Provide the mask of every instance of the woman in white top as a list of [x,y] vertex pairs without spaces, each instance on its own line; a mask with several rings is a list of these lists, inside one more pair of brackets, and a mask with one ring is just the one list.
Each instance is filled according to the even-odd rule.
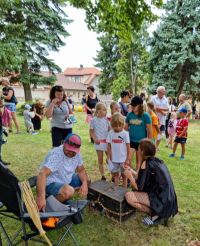
[[52,140],[52,146],[55,147],[60,146],[65,138],[69,133],[72,133],[72,124],[69,119],[69,114],[73,114],[72,110],[69,105],[68,101],[66,100],[66,96],[64,90],[62,86],[57,85],[52,87],[50,93],[50,99],[47,103],[46,106],[47,108],[45,114],[47,118],[51,118],[51,124],[52,130],[51,128]]

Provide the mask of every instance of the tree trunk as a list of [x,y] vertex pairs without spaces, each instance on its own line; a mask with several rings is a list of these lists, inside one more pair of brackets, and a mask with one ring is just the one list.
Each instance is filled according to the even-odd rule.
[[31,85],[27,83],[23,83],[24,92],[25,98],[25,102],[29,102],[32,101]]
[[24,87],[25,102],[29,102],[32,101],[32,97],[31,86],[30,81],[28,81],[29,76],[27,75],[29,75],[28,64],[27,60],[26,59],[22,65],[22,69],[21,74],[22,74],[22,78],[23,78],[24,76],[25,80],[24,82],[23,79],[22,79],[23,89]]

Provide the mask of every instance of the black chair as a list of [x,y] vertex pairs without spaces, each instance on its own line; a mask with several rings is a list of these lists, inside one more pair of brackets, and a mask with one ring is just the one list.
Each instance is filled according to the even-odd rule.
[[[21,198],[21,192],[18,179],[15,176],[9,169],[0,162],[0,215],[19,221],[21,225],[18,230],[12,238],[9,236],[0,218],[0,227],[2,234],[6,239],[9,246],[17,245],[24,241],[25,245],[28,245],[28,241],[30,240],[45,244],[47,243],[37,237],[39,233],[26,210],[25,206]],[[75,245],[79,245],[77,240],[71,229],[74,224],[79,224],[83,222],[82,213],[88,202],[87,200],[78,200],[76,201],[70,201],[70,206],[68,211],[54,212],[48,212],[40,213],[41,220],[53,217],[59,218],[55,228],[44,227],[44,230],[49,231],[56,230],[61,228],[65,228],[64,232],[56,242],[55,246],[59,246],[64,239],[67,235],[71,236],[75,244]],[[36,177],[31,177],[29,180],[30,187],[34,187],[36,184]],[[1,235],[0,233],[0,246],[3,245]],[[22,234],[21,238],[18,239],[20,234]]]

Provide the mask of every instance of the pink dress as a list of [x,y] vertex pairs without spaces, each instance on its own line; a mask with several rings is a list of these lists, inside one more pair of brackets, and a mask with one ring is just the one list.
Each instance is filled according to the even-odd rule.
[[170,136],[174,137],[176,132],[175,129],[176,131],[176,120],[174,120],[170,119],[168,125],[168,132],[169,136]]

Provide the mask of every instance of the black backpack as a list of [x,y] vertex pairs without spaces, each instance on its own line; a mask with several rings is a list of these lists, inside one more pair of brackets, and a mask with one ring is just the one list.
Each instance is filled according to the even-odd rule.
[[21,192],[18,183],[19,182],[15,175],[5,166],[0,162],[0,200],[6,207],[8,211],[12,212],[17,216],[21,215],[20,214],[20,210],[19,207],[17,193],[20,198],[21,194]]

